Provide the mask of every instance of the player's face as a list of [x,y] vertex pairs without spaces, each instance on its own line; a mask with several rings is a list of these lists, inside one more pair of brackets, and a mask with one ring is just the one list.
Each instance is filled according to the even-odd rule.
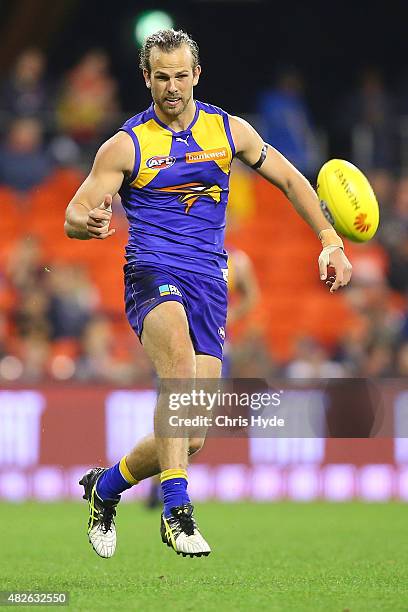
[[147,87],[151,89],[153,101],[165,115],[173,118],[179,116],[191,104],[193,88],[198,82],[201,70],[200,65],[193,69],[193,59],[190,48],[186,45],[167,53],[162,51],[156,47],[153,47],[150,53],[150,62],[151,70],[150,75],[145,69],[144,76]]

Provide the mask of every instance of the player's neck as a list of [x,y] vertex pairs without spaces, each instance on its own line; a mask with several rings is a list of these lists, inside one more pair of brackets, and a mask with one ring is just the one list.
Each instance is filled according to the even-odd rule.
[[176,132],[180,132],[186,130],[192,122],[194,118],[196,110],[196,106],[195,102],[192,97],[184,111],[176,117],[163,113],[155,103],[154,108],[155,112],[158,118],[172,130]]

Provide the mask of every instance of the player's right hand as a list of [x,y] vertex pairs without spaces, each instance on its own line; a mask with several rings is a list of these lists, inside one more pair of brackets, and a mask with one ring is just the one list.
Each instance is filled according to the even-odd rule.
[[115,233],[116,229],[109,229],[110,224],[112,217],[112,194],[106,194],[102,203],[97,207],[89,211],[87,222],[87,230],[90,237],[93,238],[102,240],[111,236]]
[[[344,252],[339,246],[334,245],[324,247],[318,259],[321,280],[326,281],[326,286],[330,289],[330,293],[337,291],[340,287],[345,286],[350,282],[352,271],[352,266]],[[335,276],[327,278],[328,274],[327,271],[328,267],[334,268]]]

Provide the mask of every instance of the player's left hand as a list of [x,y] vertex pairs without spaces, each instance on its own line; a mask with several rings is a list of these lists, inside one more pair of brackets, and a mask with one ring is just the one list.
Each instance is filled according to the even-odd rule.
[[[318,260],[319,264],[320,278],[325,281],[330,290],[331,293],[335,292],[339,287],[347,285],[351,279],[352,271],[352,266],[341,247],[335,246],[326,246],[321,252]],[[327,279],[327,269],[329,266],[335,269],[335,277],[331,276]]]

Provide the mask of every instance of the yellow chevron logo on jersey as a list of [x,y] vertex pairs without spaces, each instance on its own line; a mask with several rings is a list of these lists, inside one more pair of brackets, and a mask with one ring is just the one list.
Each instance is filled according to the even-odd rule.
[[178,199],[182,204],[186,204],[184,212],[188,214],[192,206],[199,198],[204,196],[211,197],[216,204],[220,202],[222,190],[219,186],[215,184],[210,186],[197,182],[191,182],[193,183],[188,183],[155,189],[158,191],[175,194],[179,194]]

